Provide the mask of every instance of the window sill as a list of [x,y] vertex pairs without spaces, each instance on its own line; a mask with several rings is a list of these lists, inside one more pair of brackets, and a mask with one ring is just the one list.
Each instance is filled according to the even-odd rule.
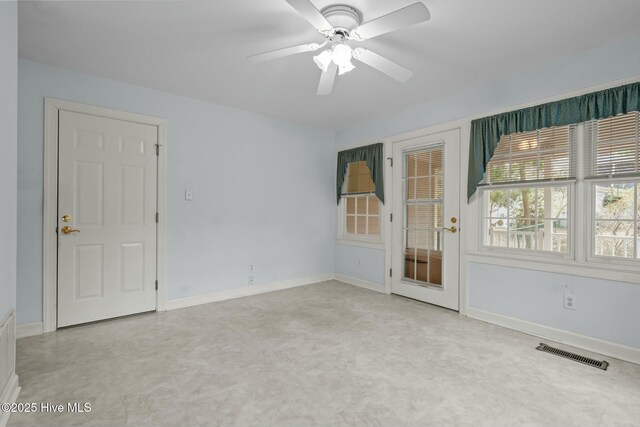
[[336,239],[336,244],[374,249],[384,250],[385,246],[384,242],[380,241],[365,240],[361,240],[350,238],[340,237]]
[[474,251],[476,252],[466,252],[465,257],[467,262],[486,264],[561,274],[607,280],[624,282],[636,284],[640,284],[640,276],[637,266],[605,265],[598,263],[581,262],[560,258],[538,257],[507,254],[501,254],[486,252]]

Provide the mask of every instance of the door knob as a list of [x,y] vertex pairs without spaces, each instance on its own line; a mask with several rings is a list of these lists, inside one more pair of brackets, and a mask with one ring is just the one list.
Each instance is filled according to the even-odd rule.
[[72,219],[72,217],[71,216],[67,214],[62,217],[62,221],[66,223],[70,222]]
[[444,227],[443,228],[443,229],[448,231],[452,233],[456,233],[457,232],[457,228],[456,226],[452,226],[448,228]]
[[73,227],[67,226],[63,226],[61,229],[61,230],[64,234],[68,234],[76,232],[80,232],[80,230],[76,229],[71,228]]

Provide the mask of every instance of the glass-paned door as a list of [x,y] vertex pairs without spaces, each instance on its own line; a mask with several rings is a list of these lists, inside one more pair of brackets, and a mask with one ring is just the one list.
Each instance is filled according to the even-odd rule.
[[393,176],[394,200],[392,292],[398,294],[457,310],[458,306],[459,224],[458,220],[459,200],[459,129],[396,143],[394,147],[394,172]]

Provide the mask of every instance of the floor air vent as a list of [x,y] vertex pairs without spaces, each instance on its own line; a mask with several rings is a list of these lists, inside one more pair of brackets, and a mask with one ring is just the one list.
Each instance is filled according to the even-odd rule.
[[543,343],[541,343],[536,349],[540,351],[546,352],[552,354],[562,357],[597,368],[604,370],[607,370],[609,363],[605,361],[600,361],[583,356],[556,348],[555,348]]

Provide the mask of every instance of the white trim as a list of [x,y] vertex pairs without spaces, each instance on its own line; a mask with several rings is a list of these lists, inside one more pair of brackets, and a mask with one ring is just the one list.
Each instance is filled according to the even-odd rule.
[[158,127],[158,143],[161,147],[159,153],[157,175],[157,198],[159,217],[157,229],[157,271],[158,289],[156,295],[156,311],[165,310],[165,296],[166,282],[165,278],[166,258],[166,236],[167,228],[166,224],[167,212],[166,202],[167,180],[166,174],[167,152],[167,121],[161,118],[109,109],[67,101],[50,98],[44,98],[45,109],[44,116],[44,194],[43,229],[43,333],[55,331],[57,327],[57,239],[56,231],[57,219],[58,141],[58,119],[60,110],[75,112],[154,126]]
[[[20,392],[21,388],[19,385],[18,376],[14,373],[8,381],[4,391],[0,399],[0,403],[15,403]],[[4,427],[7,425],[11,412],[4,412],[0,411],[0,427]]]
[[554,341],[574,347],[623,360],[631,363],[640,364],[640,349],[595,338],[519,319],[489,312],[471,307],[467,307],[467,316],[474,319],[483,321]]
[[32,336],[39,335],[44,333],[43,322],[29,322],[31,323],[17,324],[16,327],[16,338],[18,339]]
[[199,295],[175,299],[166,301],[166,310],[172,310],[232,299],[271,292],[333,280],[333,273],[329,273],[320,275],[271,283],[230,289]]
[[472,224],[474,216],[470,212],[469,208],[470,206],[467,202],[467,182],[468,170],[466,166],[468,161],[469,151],[469,144],[465,142],[470,140],[471,127],[470,122],[459,123],[460,133],[460,154],[459,165],[460,169],[459,196],[460,200],[459,207],[459,231],[460,235],[459,250],[459,313],[466,316],[467,306],[467,266],[466,249],[470,244],[470,237],[475,234],[472,227],[467,227],[472,232],[466,233],[467,228],[466,224]]
[[334,279],[340,282],[347,284],[352,285],[366,289],[386,294],[385,285],[379,284],[365,280],[341,274],[335,274]]
[[159,153],[157,167],[157,210],[158,214],[156,248],[156,279],[158,282],[158,286],[156,294],[156,311],[166,311],[166,236],[168,235],[167,220],[168,216],[167,199],[167,185],[168,181],[167,174],[168,146],[168,125],[167,120],[161,119],[155,119],[158,120],[158,135]]
[[[0,349],[0,359],[9,362],[0,364],[0,369],[7,369],[4,372],[0,371],[0,378],[6,378],[5,382],[0,384],[0,403],[12,403],[16,401],[20,390],[18,377],[15,372],[16,350],[16,337],[15,314],[15,310],[11,309],[0,321],[0,334],[6,334],[6,341],[0,336],[0,342],[6,342],[7,346],[3,345]],[[0,411],[0,427],[4,427],[7,423],[11,413]]]
[[378,241],[369,241],[356,239],[338,238],[336,240],[336,244],[341,245],[361,247],[365,248],[383,250],[386,248],[384,242]]
[[389,273],[392,266],[393,257],[392,244],[392,226],[391,215],[393,211],[393,183],[391,178],[393,173],[392,161],[388,160],[393,157],[393,143],[385,140],[384,145],[385,163],[384,176],[388,178],[384,181],[385,199],[385,203],[382,210],[385,219],[381,223],[383,227],[382,231],[384,235],[385,265],[384,276],[384,292],[390,296],[392,287],[392,278]]
[[583,277],[601,279],[631,283],[636,284],[640,284],[640,275],[637,268],[630,268],[625,270],[616,265],[615,271],[614,266],[606,265],[597,265],[580,262],[565,260],[558,260],[554,263],[552,259],[527,258],[503,254],[498,254],[492,255],[485,252],[467,252],[466,257],[467,263],[477,263],[524,269]]

